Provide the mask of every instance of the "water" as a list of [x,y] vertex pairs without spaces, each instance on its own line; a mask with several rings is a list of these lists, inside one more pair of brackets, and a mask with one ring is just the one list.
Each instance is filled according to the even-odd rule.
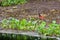
[[40,38],[36,37],[28,36],[24,35],[20,35],[8,34],[0,34],[0,40],[58,40],[54,38],[42,38],[38,37]]

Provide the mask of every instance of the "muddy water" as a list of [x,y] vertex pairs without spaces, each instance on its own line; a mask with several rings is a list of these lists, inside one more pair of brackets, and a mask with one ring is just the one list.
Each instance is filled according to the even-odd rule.
[[28,18],[32,17],[36,18],[40,17],[38,15],[38,13],[45,15],[46,15],[44,20],[47,22],[51,22],[52,20],[56,20],[58,24],[59,23],[60,23],[59,19],[60,21],[60,2],[56,1],[43,2],[35,1],[31,1],[33,2],[27,2],[26,4],[13,6],[5,7],[0,7],[0,20],[4,19],[5,18],[13,17],[19,19],[24,18]]

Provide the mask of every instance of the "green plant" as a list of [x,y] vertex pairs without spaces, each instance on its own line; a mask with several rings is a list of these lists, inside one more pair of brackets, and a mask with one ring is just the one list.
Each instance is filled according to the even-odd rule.
[[5,19],[3,20],[2,21],[1,26],[3,26],[3,28],[8,28],[8,22],[10,22],[6,19]]
[[60,34],[60,25],[55,23],[57,22],[56,21],[52,21],[52,23],[50,25],[49,23],[48,34],[55,35]]
[[37,28],[38,33],[46,36],[59,36],[60,34],[60,24],[57,24],[56,21],[51,21],[53,22],[46,27],[46,22],[42,21],[41,22]]
[[23,30],[36,31],[40,34],[47,36],[60,36],[60,24],[57,24],[56,21],[52,21],[52,23],[51,23],[47,26],[45,21],[39,20],[31,20],[27,21],[26,19],[19,20],[14,18],[11,18],[7,19],[3,19],[1,23],[1,27],[3,28],[5,28],[9,29],[7,28],[12,29]]
[[44,33],[45,25],[46,27],[46,22],[42,21],[39,25],[37,29],[40,34]]
[[26,0],[2,0],[1,4],[0,2],[1,6],[9,6],[19,4],[23,4],[27,2]]
[[19,22],[19,20],[14,18],[10,18],[9,21],[9,26],[8,27],[12,29],[17,29],[19,25],[20,20]]
[[22,19],[21,21],[20,19],[20,26],[17,28],[24,30],[26,29],[27,21],[26,19]]
[[15,29],[22,30],[34,30],[35,26],[37,21],[30,21],[32,20],[28,21],[25,19],[19,20],[14,18],[10,18],[8,19],[3,19],[1,25],[3,28]]

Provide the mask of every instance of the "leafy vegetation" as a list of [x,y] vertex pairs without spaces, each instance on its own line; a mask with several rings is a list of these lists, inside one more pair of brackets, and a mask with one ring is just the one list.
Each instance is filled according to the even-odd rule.
[[35,26],[35,25],[37,21],[36,22],[31,20],[27,21],[26,19],[19,20],[14,18],[8,18],[10,19],[6,19],[2,20],[1,24],[2,28],[6,28],[9,29],[7,28],[12,29],[25,30],[34,30]]
[[28,31],[26,30],[32,31],[36,31],[40,34],[42,34],[46,36],[59,36],[60,34],[60,24],[57,24],[56,21],[52,21],[52,23],[51,23],[47,26],[46,27],[46,22],[41,20],[37,20],[31,19],[29,21],[25,19],[19,20],[14,18],[10,18],[8,19],[3,19],[1,23],[1,27],[3,28],[10,29],[20,30],[24,30]]
[[0,4],[2,6],[9,6],[19,4],[23,4],[27,2],[26,0],[2,0],[2,2]]
[[41,34],[45,35],[46,36],[60,36],[60,24],[56,24],[56,21],[51,21],[53,22],[46,27],[46,23],[44,22],[42,22],[38,28],[38,32]]

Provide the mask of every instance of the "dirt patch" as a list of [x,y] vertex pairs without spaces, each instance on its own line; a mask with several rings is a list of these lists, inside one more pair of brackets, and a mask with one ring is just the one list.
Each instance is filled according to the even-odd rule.
[[45,20],[47,22],[51,22],[53,20],[57,20],[57,23],[60,23],[59,19],[60,21],[60,2],[56,1],[43,2],[35,1],[31,1],[33,2],[29,2],[25,4],[21,5],[12,6],[6,7],[0,7],[0,20],[4,19],[5,18],[14,17],[18,19],[24,18],[35,17],[33,18],[38,18],[38,16],[39,18],[38,13],[43,14],[45,14],[46,15]]

